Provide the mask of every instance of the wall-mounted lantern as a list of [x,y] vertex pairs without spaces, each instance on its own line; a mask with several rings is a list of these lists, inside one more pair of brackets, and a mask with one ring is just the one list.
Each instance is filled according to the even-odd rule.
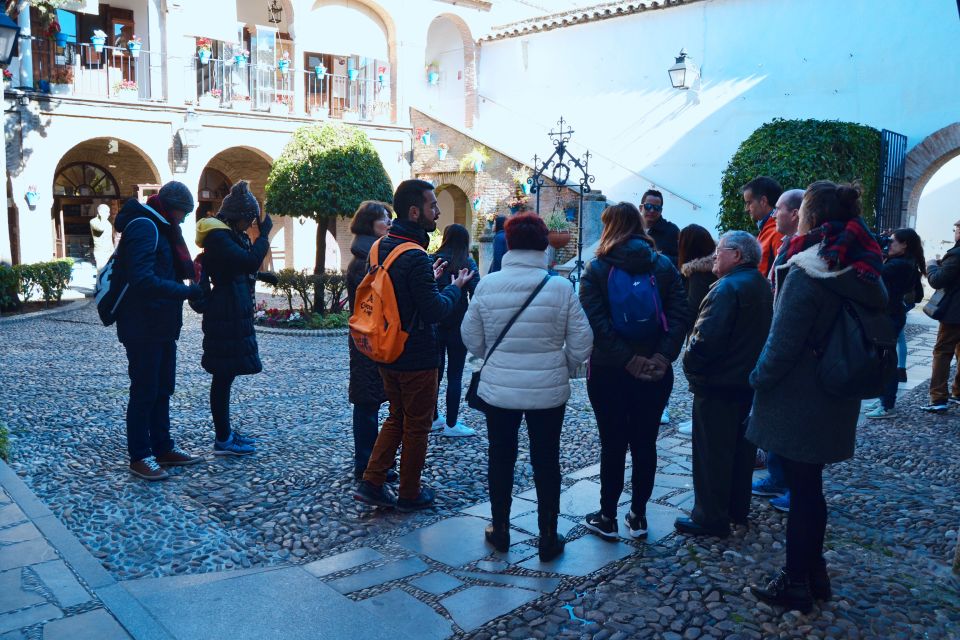
[[279,5],[277,0],[272,0],[271,4],[268,5],[268,19],[270,23],[275,24],[279,24],[282,20],[282,7]]
[[6,65],[10,63],[14,53],[20,32],[20,27],[4,12],[0,12],[0,62]]
[[668,69],[668,73],[671,81],[672,87],[676,89],[687,90],[693,88],[700,75],[699,68],[687,54],[685,49],[681,49],[680,53],[675,59],[675,64]]

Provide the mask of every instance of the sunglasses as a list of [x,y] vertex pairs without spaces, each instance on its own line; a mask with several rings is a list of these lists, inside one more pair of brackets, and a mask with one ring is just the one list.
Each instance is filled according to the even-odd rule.
[[646,202],[643,206],[643,210],[650,212],[654,211],[658,212],[662,212],[663,207],[660,205],[654,205]]

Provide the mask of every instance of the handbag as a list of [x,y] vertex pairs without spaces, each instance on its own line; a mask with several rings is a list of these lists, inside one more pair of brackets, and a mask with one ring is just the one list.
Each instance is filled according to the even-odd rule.
[[485,413],[489,410],[490,405],[479,396],[478,390],[481,373],[489,359],[505,337],[509,330],[521,314],[530,304],[544,287],[551,277],[549,272],[526,300],[520,308],[503,328],[494,344],[488,351],[483,364],[480,369],[472,373],[470,382],[466,396],[467,403],[469,407],[478,411]]
[[935,320],[940,320],[945,313],[948,305],[948,292],[943,289],[937,289],[932,295],[927,303],[923,308],[923,312],[929,317]]

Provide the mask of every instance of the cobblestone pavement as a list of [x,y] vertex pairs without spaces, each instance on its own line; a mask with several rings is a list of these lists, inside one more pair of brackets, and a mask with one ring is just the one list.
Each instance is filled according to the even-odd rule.
[[[266,334],[259,338],[265,373],[238,381],[234,396],[234,417],[241,431],[260,437],[261,450],[255,457],[225,460],[208,456],[207,464],[175,470],[172,480],[152,485],[133,480],[127,475],[123,419],[127,382],[123,350],[90,307],[43,319],[0,327],[0,419],[12,428],[12,467],[114,577],[177,637],[190,637],[190,631],[162,617],[171,603],[155,594],[181,588],[184,574],[207,574],[205,585],[189,584],[193,601],[216,592],[218,580],[239,575],[279,586],[303,579],[272,568],[297,564],[342,604],[394,623],[396,632],[418,638],[471,637],[695,638],[700,637],[955,637],[960,631],[960,585],[948,570],[960,518],[955,492],[960,470],[959,413],[931,417],[916,408],[924,402],[932,333],[929,326],[910,324],[911,368],[898,419],[863,425],[856,459],[827,470],[829,562],[837,597],[808,615],[776,613],[752,599],[745,586],[765,579],[782,561],[785,518],[758,498],[750,526],[726,540],[688,540],[672,533],[672,520],[692,505],[689,440],[676,434],[676,424],[689,417],[690,399],[680,374],[669,406],[675,420],[662,430],[649,542],[602,543],[577,524],[598,502],[598,440],[583,381],[575,381],[564,430],[561,463],[564,475],[562,528],[572,540],[561,560],[543,566],[535,557],[536,507],[525,437],[516,474],[513,546],[508,554],[492,553],[482,540],[486,503],[485,429],[479,415],[466,409],[465,422],[479,428],[480,438],[450,439],[432,435],[424,479],[440,493],[436,510],[406,515],[369,509],[352,501],[352,451],[344,338],[300,338]],[[196,317],[187,311],[173,413],[174,435],[187,450],[210,453],[213,430],[206,403],[210,377],[199,368],[200,334]]]

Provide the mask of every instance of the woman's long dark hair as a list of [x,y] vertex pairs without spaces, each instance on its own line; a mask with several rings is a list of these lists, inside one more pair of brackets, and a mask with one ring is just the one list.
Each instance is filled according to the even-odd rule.
[[469,231],[463,225],[457,224],[451,224],[444,229],[442,241],[437,253],[445,256],[448,262],[447,273],[456,273],[468,266],[470,238]]
[[911,228],[902,228],[894,231],[892,236],[900,242],[906,245],[905,255],[914,260],[921,274],[926,275],[926,265],[923,248],[922,241],[917,232]]
[[682,229],[679,234],[678,245],[678,266],[682,266],[686,263],[697,259],[713,255],[716,249],[716,244],[710,232],[705,228],[696,224],[690,224]]
[[603,225],[603,230],[601,234],[599,245],[595,252],[596,256],[603,257],[619,245],[624,243],[634,236],[640,236],[656,250],[656,243],[643,229],[642,217],[637,207],[627,202],[620,203],[608,206],[601,214],[601,221]]

